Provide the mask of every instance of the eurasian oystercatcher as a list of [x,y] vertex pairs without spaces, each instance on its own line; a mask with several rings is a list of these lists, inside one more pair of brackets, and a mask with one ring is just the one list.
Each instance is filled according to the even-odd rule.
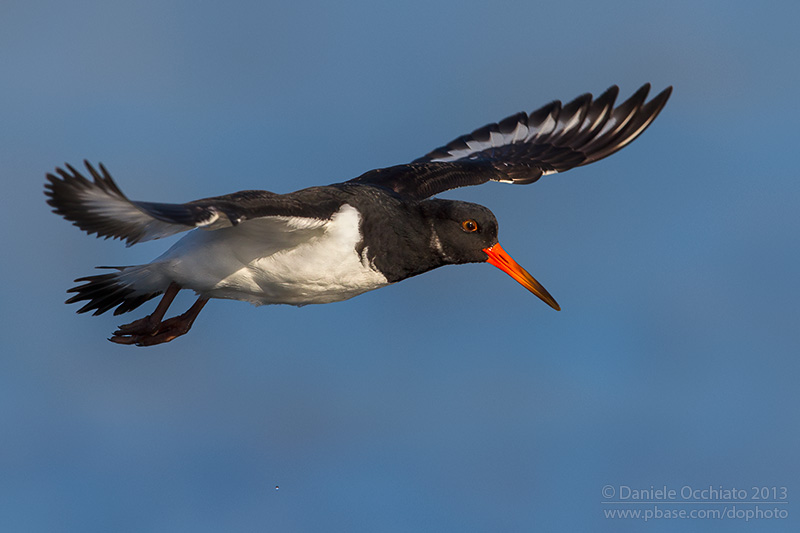
[[[179,204],[131,201],[123,194],[101,163],[98,170],[84,161],[92,182],[69,164],[46,177],[45,193],[53,210],[89,234],[126,240],[127,245],[193,230],[150,264],[109,268],[115,272],[79,278],[66,303],[89,301],[77,311],[99,315],[115,307],[114,315],[131,311],[159,294],[165,294],[151,315],[119,327],[109,340],[119,344],[156,345],[185,334],[210,298],[238,299],[256,304],[320,304],[344,300],[448,264],[487,262],[500,268],[554,309],[561,310],[552,296],[499,246],[497,219],[487,207],[467,202],[430,198],[443,191],[493,181],[528,185],[544,175],[560,172],[605,158],[631,142],[646,129],[664,107],[672,91],[670,86],[646,103],[650,87],[647,83],[626,101],[614,108],[619,89],[614,85],[596,99],[586,93],[564,106],[557,100],[529,114],[519,113],[463,136],[410,163],[370,171],[350,181],[283,194],[251,190]],[[192,289],[199,297],[186,313],[164,320],[168,308],[180,289]]]

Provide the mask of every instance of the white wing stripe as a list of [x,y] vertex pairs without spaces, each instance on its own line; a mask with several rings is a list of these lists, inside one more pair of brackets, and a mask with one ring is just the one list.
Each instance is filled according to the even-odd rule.
[[539,127],[529,128],[529,134],[525,141],[526,142],[531,142],[534,138],[550,135],[558,124],[552,112],[542,122]]
[[517,126],[513,132],[512,139],[510,144],[518,142],[523,142],[527,137],[529,133],[529,128],[524,124],[518,121]]
[[186,230],[186,226],[167,223],[154,218],[140,210],[126,199],[108,193],[98,188],[82,189],[78,195],[86,211],[97,217],[111,219],[121,223],[139,228],[142,232],[139,242],[170,236]]

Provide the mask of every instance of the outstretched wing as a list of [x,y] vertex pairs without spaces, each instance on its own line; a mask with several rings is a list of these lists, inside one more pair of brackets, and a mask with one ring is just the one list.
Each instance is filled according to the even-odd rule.
[[672,91],[670,86],[646,103],[651,84],[645,84],[625,102],[614,108],[619,89],[614,85],[595,100],[588,92],[563,106],[560,101],[555,101],[529,114],[522,112],[458,138],[409,164],[373,170],[351,181],[385,187],[412,198],[423,199],[450,189],[493,181],[521,184],[532,183],[544,175],[561,172],[605,158],[629,144],[648,127],[664,107]]
[[324,214],[327,204],[327,211],[332,213],[339,207],[332,199],[316,193],[311,189],[290,195],[282,195],[266,191],[246,191],[180,204],[131,201],[123,194],[103,165],[99,164],[99,172],[89,163],[85,161],[86,168],[94,181],[88,179],[70,165],[65,165],[66,169],[56,168],[56,174],[47,174],[48,181],[45,185],[45,194],[49,197],[48,204],[59,214],[87,233],[106,238],[117,238],[125,241],[128,246],[144,241],[161,238],[196,228],[215,229],[236,225],[246,220],[268,216],[281,216],[319,218],[320,209],[309,213],[316,199]]

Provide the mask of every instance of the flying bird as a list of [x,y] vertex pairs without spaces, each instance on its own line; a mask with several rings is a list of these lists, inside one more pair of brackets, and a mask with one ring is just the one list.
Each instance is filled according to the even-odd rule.
[[[624,147],[642,133],[659,114],[672,92],[670,86],[647,102],[650,85],[646,83],[627,100],[615,107],[619,89],[614,85],[595,99],[587,93],[564,105],[558,100],[530,113],[521,112],[466,134],[410,163],[370,171],[349,181],[282,194],[258,190],[250,190],[178,204],[128,200],[101,163],[97,168],[84,160],[90,179],[68,164],[46,175],[45,193],[52,210],[89,234],[124,240],[128,245],[189,231],[160,257],[145,265],[102,267],[112,272],[78,278],[66,303],[87,302],[76,312],[98,315],[113,309],[115,315],[132,311],[154,297],[164,294],[151,315],[118,327],[109,340],[116,343],[148,346],[168,342],[186,333],[210,298],[236,299],[256,304],[286,304],[299,306],[341,301],[448,264],[486,262],[501,269],[554,309],[561,310],[552,296],[498,244],[498,223],[492,212],[483,205],[431,197],[448,190],[493,181],[514,184],[530,184],[545,176],[601,160]],[[183,289],[193,290],[199,297],[185,313],[168,319],[163,318],[178,292]]]

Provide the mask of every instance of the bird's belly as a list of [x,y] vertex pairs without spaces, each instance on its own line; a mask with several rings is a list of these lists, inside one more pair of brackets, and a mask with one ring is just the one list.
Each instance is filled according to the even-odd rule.
[[212,231],[194,230],[158,260],[168,278],[206,297],[244,300],[258,305],[269,304],[301,305],[341,301],[389,284],[385,276],[367,260],[366,249],[360,254],[355,250],[361,238],[359,227],[360,216],[356,210],[346,205],[328,221],[311,222],[278,218],[249,221],[238,226]]
[[356,253],[339,255],[325,254],[311,254],[301,249],[277,253],[254,261],[221,280],[207,294],[212,297],[241,299],[258,305],[269,304],[285,304],[296,305],[319,304],[345,300],[371,290],[385,286],[389,283],[382,274],[362,262]]

